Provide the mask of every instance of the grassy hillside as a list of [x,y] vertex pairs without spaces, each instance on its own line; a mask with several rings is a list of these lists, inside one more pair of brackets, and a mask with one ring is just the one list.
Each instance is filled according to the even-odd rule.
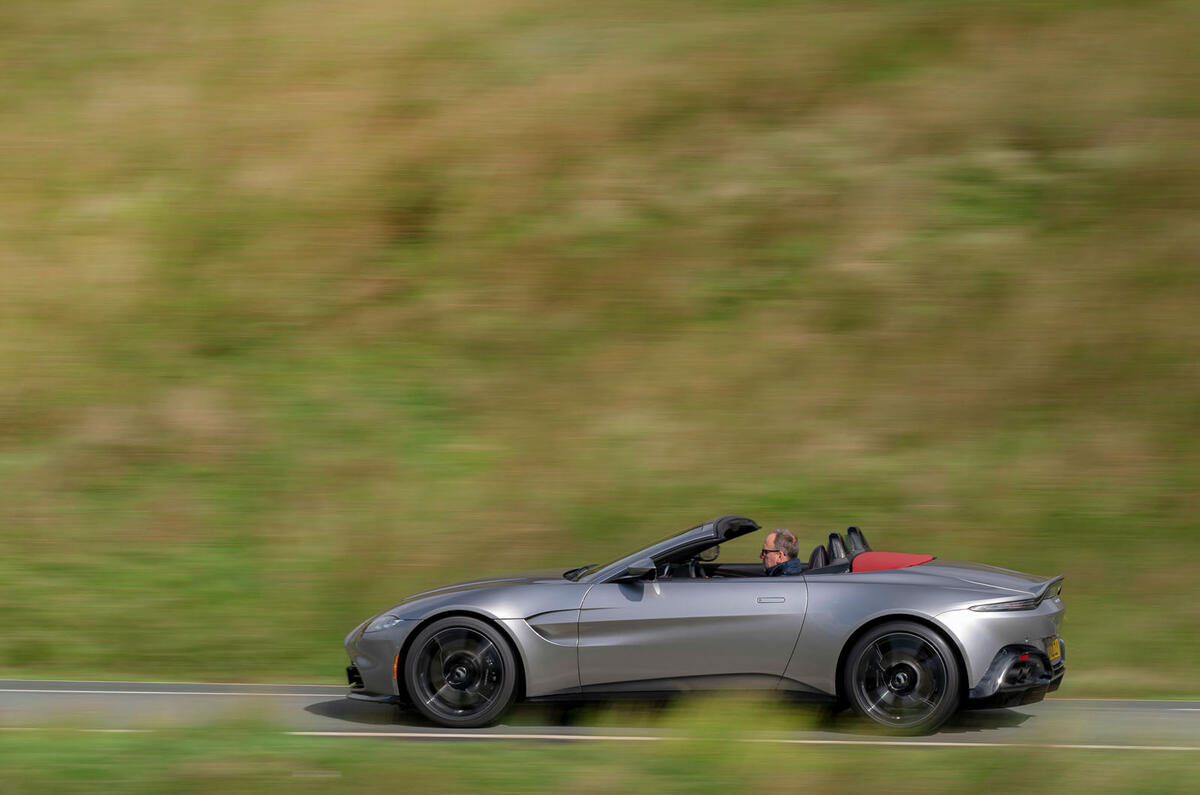
[[1200,559],[1200,224],[1200,69],[1197,2],[815,2],[482,0],[167,4],[138,0],[9,1],[0,6],[0,145],[5,184],[0,206],[0,671],[13,675],[321,680],[338,676],[343,632],[403,593],[470,574],[589,563],[720,513],[742,513],[796,531],[809,547],[831,530],[858,523],[875,545],[1067,576],[1070,694],[1196,695],[1200,590],[1190,564]]

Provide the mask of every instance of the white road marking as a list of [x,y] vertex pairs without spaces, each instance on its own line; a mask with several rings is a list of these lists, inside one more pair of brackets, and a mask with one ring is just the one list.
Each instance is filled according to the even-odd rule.
[[[1061,750],[1118,750],[1190,752],[1200,751],[1200,746],[1158,746],[1090,744],[996,743],[975,742],[797,739],[787,738],[737,738],[739,742],[778,744],[959,748],[1045,748]],[[298,731],[297,731],[283,733],[291,736],[424,739],[517,740],[601,741],[665,741],[677,738],[649,735],[600,735],[515,733],[511,734],[485,733]],[[105,728],[0,727],[0,731],[19,732],[57,732],[66,731],[88,733],[154,733],[152,729]]]
[[261,692],[182,691],[112,690],[76,690],[54,689],[10,688],[2,688],[0,692],[5,693],[73,694],[104,695],[121,695],[210,696],[257,696],[280,697],[299,697],[303,698],[318,697],[336,697],[346,695],[345,691],[326,693],[295,693]]
[[1051,695],[1046,697],[1042,703],[1074,702],[1100,704],[1106,703],[1113,704],[1148,704],[1185,703],[1196,703],[1196,699],[1172,699],[1156,698],[1136,699],[1094,697],[1096,698],[1072,697],[1059,697]]
[[[8,679],[0,678],[2,682],[56,683],[98,685],[110,684],[121,685],[176,685],[254,687],[258,686],[279,687],[338,688],[338,685],[311,683],[210,682],[107,680]],[[1052,695],[1047,697],[1043,703],[1064,702],[1083,702],[1124,704],[1129,703],[1171,703],[1167,699],[1121,699],[1107,698],[1061,697]],[[10,688],[0,688],[0,692],[50,692],[105,693],[122,694],[128,692],[158,694],[158,691],[84,690],[75,690]],[[248,695],[345,695],[345,689],[330,693],[244,693]],[[209,692],[187,691],[162,691],[168,694],[198,694],[209,695]],[[1200,707],[1194,708],[1174,708],[1166,707],[1167,711],[1200,711]],[[212,694],[221,695],[238,695],[238,692],[220,692]],[[1176,703],[1197,703],[1194,701],[1182,700]]]
[[671,738],[656,736],[622,735],[515,734],[412,732],[349,732],[327,731],[288,731],[286,735],[301,736],[334,737],[340,736],[351,737],[383,737],[417,739],[520,739],[543,740],[577,740],[594,741],[601,740],[624,741],[661,741]]
[[100,684],[116,684],[123,685],[146,684],[216,686],[252,687],[257,686],[305,687],[338,687],[327,683],[268,683],[246,682],[203,682],[181,681],[150,681],[128,680],[73,680],[51,679],[6,679],[0,676],[0,681],[14,682],[19,681],[34,683],[50,683],[83,684],[95,685]]
[[[777,744],[910,746],[957,748],[1042,748],[1076,750],[1136,750],[1159,751],[1200,751],[1200,746],[1159,746],[1024,743],[995,743],[973,742],[859,740],[832,740],[776,738],[738,738],[740,742],[770,743]],[[285,734],[296,736],[339,737],[372,737],[418,739],[502,739],[612,741],[660,741],[674,739],[670,737],[645,735],[520,734],[479,733],[391,732],[290,731]]]
[[1200,751],[1200,746],[1153,746],[1131,745],[1085,744],[1014,743],[954,742],[924,741],[841,740],[812,740],[802,739],[772,738],[770,739],[748,739],[742,741],[793,744],[913,746],[948,747],[1003,748],[1078,750],[1133,750],[1156,751]]

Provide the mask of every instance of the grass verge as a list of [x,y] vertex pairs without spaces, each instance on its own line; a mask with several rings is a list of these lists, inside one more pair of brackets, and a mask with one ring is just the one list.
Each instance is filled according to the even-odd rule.
[[1066,793],[1125,792],[1194,792],[1200,785],[1200,768],[1193,754],[1143,751],[1122,752],[1012,748],[930,748],[789,746],[746,741],[770,733],[778,718],[692,712],[672,719],[676,738],[654,742],[421,742],[287,736],[266,726],[234,726],[143,734],[90,734],[64,729],[33,733],[0,732],[0,793],[119,791],[129,793],[250,792],[378,792],[381,788],[425,792],[772,792],[811,791],[957,793],[973,787],[990,791],[1051,789]]

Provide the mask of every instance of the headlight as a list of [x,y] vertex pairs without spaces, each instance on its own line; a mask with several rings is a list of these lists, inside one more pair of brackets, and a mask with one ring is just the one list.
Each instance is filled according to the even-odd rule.
[[378,632],[392,628],[404,620],[400,617],[389,613],[385,613],[371,621],[365,629],[364,633]]

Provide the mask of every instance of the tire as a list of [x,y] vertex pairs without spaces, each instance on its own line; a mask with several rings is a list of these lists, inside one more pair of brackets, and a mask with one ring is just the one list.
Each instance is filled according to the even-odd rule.
[[897,621],[872,628],[855,643],[847,657],[843,675],[843,692],[854,712],[890,733],[911,735],[932,733],[957,711],[961,697],[961,678],[956,655],[943,636],[918,623]]
[[436,621],[425,628],[415,637],[404,662],[404,684],[413,707],[433,723],[450,728],[470,728],[490,725],[506,712],[514,700],[519,669],[515,656],[506,638],[492,626],[481,620],[463,616],[454,616]]

